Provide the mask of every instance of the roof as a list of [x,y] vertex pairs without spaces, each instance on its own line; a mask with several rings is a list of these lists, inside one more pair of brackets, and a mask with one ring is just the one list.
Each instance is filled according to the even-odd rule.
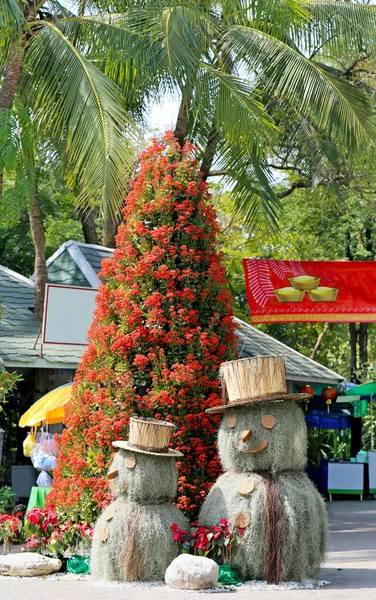
[[287,379],[297,382],[317,382],[331,384],[336,384],[344,379],[344,377],[284,344],[269,335],[237,318],[234,319],[237,324],[236,336],[237,336],[239,351],[239,358],[243,358],[255,356],[278,355],[284,355],[286,359],[286,375]]
[[[40,357],[40,339],[38,340],[41,324],[32,311],[34,303],[34,282],[4,267],[0,267],[0,300],[4,313],[0,321],[0,354],[6,367],[17,367],[26,366],[33,367],[76,368],[86,346],[47,344],[43,345],[43,358]],[[235,318],[237,325],[237,334],[240,358],[251,356],[283,354],[286,358],[287,379],[296,382],[315,382],[336,384],[344,379],[341,375],[332,371],[275,339],[269,335],[239,319]],[[47,264],[50,283],[97,288],[100,282],[97,276],[102,259],[111,257],[114,250],[96,245],[87,245],[70,240],[64,244],[48,259]]]
[[114,250],[99,245],[87,244],[69,240],[62,245],[47,261],[48,279],[49,283],[73,286],[98,288],[100,284],[100,280],[97,276],[101,268],[101,263],[104,258],[110,258]]
[[0,266],[0,302],[2,313],[0,320],[0,356],[5,367],[76,368],[82,354],[84,347],[73,346],[47,345],[43,347],[43,358],[40,357],[40,343],[38,339],[42,322],[33,314],[34,298],[34,282],[7,268]]

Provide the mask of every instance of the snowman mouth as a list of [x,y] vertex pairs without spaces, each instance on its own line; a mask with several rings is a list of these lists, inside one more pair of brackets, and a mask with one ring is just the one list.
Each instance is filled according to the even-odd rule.
[[240,452],[245,453],[258,453],[264,450],[268,447],[268,443],[267,440],[262,440],[259,445],[253,448],[239,448],[239,443],[235,440],[233,440],[233,444],[236,449]]

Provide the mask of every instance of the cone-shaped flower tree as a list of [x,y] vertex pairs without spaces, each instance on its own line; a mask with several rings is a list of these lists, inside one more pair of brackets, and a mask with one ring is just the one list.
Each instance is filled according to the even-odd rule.
[[133,414],[171,421],[177,426],[171,445],[183,453],[178,484],[178,506],[189,513],[194,514],[220,470],[215,443],[216,421],[205,414],[205,409],[220,403],[218,374],[219,364],[235,355],[235,346],[231,296],[226,287],[224,267],[215,246],[218,225],[206,183],[202,181],[192,145],[187,142],[182,150],[168,132],[160,143],[156,141],[142,154],[140,172],[126,201],[124,223],[120,226],[113,258],[103,263],[102,274],[105,283],[99,290],[95,315],[89,334],[89,344],[76,375],[72,397],[66,411],[66,428],[62,435],[58,466],[55,472],[55,485],[49,498],[72,516],[88,519],[109,500],[108,482],[104,479],[113,452],[111,442],[126,437],[129,419]]

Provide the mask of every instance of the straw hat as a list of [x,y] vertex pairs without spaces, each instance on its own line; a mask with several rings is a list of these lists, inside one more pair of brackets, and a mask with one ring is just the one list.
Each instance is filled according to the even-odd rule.
[[233,408],[264,402],[293,401],[308,400],[313,397],[308,394],[287,392],[286,381],[285,360],[283,356],[259,356],[227,362],[221,365],[220,374],[222,385],[222,393],[223,405],[206,409],[207,414],[217,414]]
[[117,441],[113,442],[113,446],[117,448],[130,450],[135,452],[157,456],[180,457],[184,455],[178,451],[170,449],[169,446],[172,430],[176,427],[169,422],[139,417],[131,417],[130,421],[129,436],[129,441]]

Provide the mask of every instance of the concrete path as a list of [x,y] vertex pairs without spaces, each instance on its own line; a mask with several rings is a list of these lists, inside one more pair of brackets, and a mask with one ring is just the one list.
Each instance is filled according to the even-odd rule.
[[[330,530],[329,551],[327,560],[321,572],[321,579],[329,580],[330,584],[314,590],[252,590],[244,588],[223,593],[223,600],[376,600],[376,501],[353,502],[351,501],[327,503]],[[0,577],[0,600],[192,600],[200,598],[208,600],[217,597],[210,593],[180,592],[172,591],[163,586],[151,588],[117,587],[99,587],[84,579],[72,580],[71,576],[66,579],[45,578],[36,580],[30,579],[16,579]]]

